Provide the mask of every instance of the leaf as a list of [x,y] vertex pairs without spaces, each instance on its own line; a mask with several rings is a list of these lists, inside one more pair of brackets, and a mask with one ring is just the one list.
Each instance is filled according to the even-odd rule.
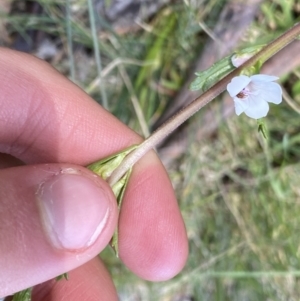
[[260,120],[257,120],[258,128],[258,132],[260,132],[266,140],[268,139],[267,134],[267,129],[265,124],[263,120],[262,119],[258,119]]
[[232,64],[230,59],[231,55],[222,59],[207,69],[202,72],[196,72],[195,75],[197,76],[195,80],[190,84],[190,90],[193,91],[202,90],[202,92],[206,91],[208,89],[216,82],[222,78],[227,74],[236,68],[232,65]]
[[31,301],[31,294],[32,288],[28,288],[28,289],[23,290],[15,294],[14,295],[12,301]]
[[[86,167],[91,170],[101,177],[105,180],[107,180],[115,169],[119,166],[125,157],[132,151],[137,148],[137,145],[134,145],[118,153],[113,155],[91,164]],[[112,189],[117,200],[118,208],[120,212],[125,190],[131,173],[131,168],[112,188]],[[111,241],[111,245],[114,250],[117,257],[118,257],[118,224]]]
[[103,178],[105,180],[107,180],[115,169],[116,169],[127,155],[136,148],[137,148],[137,144],[132,146],[118,153],[108,157],[100,160],[87,166],[87,168]]
[[[117,199],[117,201],[119,212],[120,212],[125,191],[130,177],[131,171],[133,169],[130,169],[112,188],[113,191]],[[119,226],[118,223],[115,231],[111,240],[111,245],[117,257],[119,257],[118,246],[118,234]]]
[[63,279],[68,280],[69,280],[69,276],[68,273],[64,273],[56,277],[56,280],[59,281]]
[[[260,50],[264,45],[255,45],[257,46],[252,46],[235,52],[231,55],[225,57],[214,64],[209,68],[201,72],[197,72],[194,74],[198,77],[190,84],[190,90],[193,91],[202,90],[202,92],[206,91],[218,81],[236,68],[232,63],[232,57],[239,58],[245,57],[248,59]],[[254,72],[259,73],[256,69],[260,69],[260,65],[254,68],[255,72],[253,71],[250,72],[252,74]],[[249,73],[249,69],[244,71]]]

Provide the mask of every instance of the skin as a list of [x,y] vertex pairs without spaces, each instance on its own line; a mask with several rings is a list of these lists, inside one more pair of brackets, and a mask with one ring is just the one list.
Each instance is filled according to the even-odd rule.
[[[105,192],[111,204],[111,212],[108,224],[94,244],[84,249],[76,251],[76,256],[66,251],[57,252],[53,246],[46,242],[44,233],[39,226],[40,217],[33,200],[34,194],[33,187],[52,174],[57,173],[64,168],[72,168],[87,177],[95,177],[92,173],[83,167],[91,163],[141,141],[140,137],[99,105],[78,87],[56,71],[48,64],[27,54],[0,48],[0,183],[1,187],[0,198],[0,251],[1,257],[6,256],[0,274],[0,298],[7,292],[16,292],[30,285],[37,285],[33,292],[33,300],[62,300],[65,295],[68,300],[117,300],[117,295],[112,281],[104,265],[96,255],[105,247],[115,228],[118,216],[114,197],[108,185],[99,177],[95,179]],[[155,153],[151,152],[142,158],[135,166],[124,197],[122,210],[119,221],[119,251],[122,262],[134,273],[140,277],[152,281],[161,281],[170,279],[182,269],[186,261],[188,252],[187,239],[184,225],[168,175]],[[52,281],[53,276],[70,270],[70,281]],[[12,222],[15,216],[22,224]],[[39,262],[34,264],[38,255]],[[83,259],[78,264],[78,257]],[[19,241],[29,242],[24,244]]]

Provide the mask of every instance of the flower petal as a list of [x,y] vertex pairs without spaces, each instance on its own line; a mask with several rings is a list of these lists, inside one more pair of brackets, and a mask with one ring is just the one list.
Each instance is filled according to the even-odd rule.
[[258,81],[269,82],[274,81],[279,79],[278,77],[274,76],[267,75],[263,74],[258,74],[254,75],[250,77],[251,81]]
[[246,111],[248,107],[247,102],[244,102],[246,101],[240,99],[237,97],[236,97],[232,100],[234,100],[235,109],[235,113],[239,116],[241,113],[245,112],[245,109]]
[[249,84],[251,80],[248,76],[243,75],[239,75],[241,76],[234,77],[231,81],[227,86],[227,90],[231,97],[234,97],[239,93]]
[[269,106],[267,102],[263,100],[259,97],[255,96],[250,96],[248,97],[249,103],[251,103],[245,111],[244,111],[247,116],[251,118],[258,119],[259,119],[266,116],[269,110]]
[[258,91],[257,96],[259,98],[265,101],[270,102],[276,104],[278,104],[282,102],[282,90],[280,85],[276,83],[272,82],[265,83],[259,82],[253,82],[252,84],[254,88],[254,89]]

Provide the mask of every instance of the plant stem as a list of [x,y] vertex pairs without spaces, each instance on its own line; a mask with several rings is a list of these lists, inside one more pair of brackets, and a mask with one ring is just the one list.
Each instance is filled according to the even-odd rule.
[[92,34],[94,50],[95,57],[98,74],[99,78],[100,78],[100,82],[99,86],[101,95],[101,101],[104,108],[108,110],[108,103],[107,96],[103,82],[103,79],[101,78],[102,70],[101,56],[100,52],[99,43],[99,39],[97,34],[95,17],[95,13],[92,0],[88,0],[88,7],[89,13],[90,23]]
[[239,75],[243,69],[248,68],[254,65],[259,61],[263,62],[263,63],[295,39],[300,33],[300,22],[284,33],[282,35],[266,46],[242,65],[231,72],[209,89],[190,103],[187,107],[184,108],[168,120],[149,137],[130,153],[127,156],[119,166],[112,174],[108,181],[111,186],[115,184],[139,159],[158,144],[185,121],[224,91],[232,78]]
[[67,0],[66,7],[66,15],[67,33],[67,41],[69,57],[70,79],[74,82],[75,82],[75,67],[73,51],[72,29],[71,12],[71,5],[70,0]]

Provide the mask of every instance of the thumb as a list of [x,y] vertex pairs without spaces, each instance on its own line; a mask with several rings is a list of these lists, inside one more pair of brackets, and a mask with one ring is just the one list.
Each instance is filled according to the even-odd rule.
[[0,264],[1,268],[0,279],[0,298],[55,277],[79,266],[96,256],[109,242],[115,228],[117,220],[117,208],[115,198],[108,184],[102,179],[83,167],[58,164],[44,164],[9,168],[0,170]]

